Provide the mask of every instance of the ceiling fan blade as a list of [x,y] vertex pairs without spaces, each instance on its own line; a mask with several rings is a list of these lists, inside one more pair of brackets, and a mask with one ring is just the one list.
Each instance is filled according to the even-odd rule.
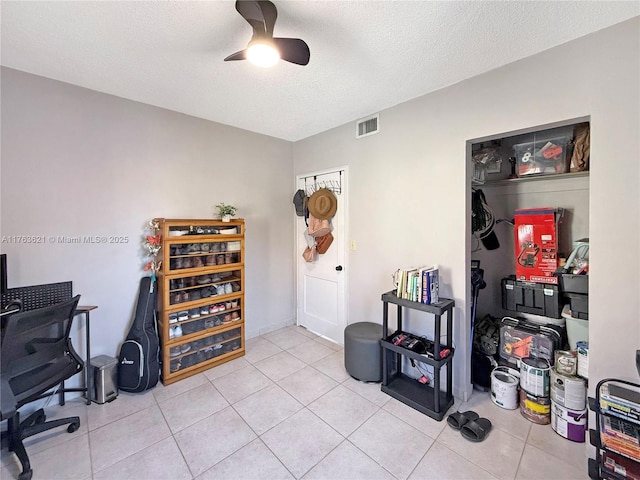
[[273,40],[279,51],[281,59],[293,63],[301,65],[308,65],[310,58],[310,51],[308,45],[302,39],[288,38],[274,38]]
[[273,37],[273,33],[274,27],[277,17],[277,10],[275,5],[271,1],[267,0],[259,0],[258,2],[262,10],[263,16],[265,23],[265,29],[267,33],[270,37]]
[[[263,6],[260,1],[236,0],[235,7],[239,14],[251,25],[254,30],[254,36],[260,37],[268,34],[265,16],[263,12]],[[273,26],[271,26],[271,34],[268,36],[272,36],[272,32]]]
[[232,54],[225,58],[224,61],[246,60],[246,49]]

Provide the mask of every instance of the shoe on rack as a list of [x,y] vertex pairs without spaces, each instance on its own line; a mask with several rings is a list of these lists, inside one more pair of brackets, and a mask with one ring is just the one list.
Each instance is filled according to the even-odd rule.
[[178,320],[178,314],[176,313],[170,313],[168,319],[169,317],[169,323],[176,323]]
[[189,244],[187,248],[187,252],[186,253],[190,255],[193,254],[199,254],[201,251],[200,244]]
[[205,257],[205,265],[208,266],[214,266],[216,265],[216,261],[215,256],[210,254]]
[[226,303],[225,301],[225,307],[227,310],[232,308],[232,303],[231,301],[227,301]]
[[200,317],[200,312],[199,308],[194,308],[189,310],[189,314],[190,318],[196,318]]
[[236,308],[238,305],[238,301],[239,300],[235,299],[233,300],[232,301],[232,308]]
[[193,300],[198,300],[202,298],[201,291],[200,289],[190,290],[190,299]]
[[225,283],[224,286],[225,294],[230,294],[234,292],[233,287],[231,283]]
[[184,258],[179,258],[175,259],[175,265],[174,269],[181,269],[186,268],[184,265]]
[[188,320],[189,318],[189,312],[185,310],[186,311],[182,311],[178,312],[178,320],[181,321]]
[[213,328],[215,325],[215,321],[213,317],[212,317],[205,319],[204,326],[207,330],[209,328]]
[[193,267],[193,263],[191,258],[182,258],[183,262],[182,263],[182,268],[191,268]]
[[240,320],[239,312],[235,311],[231,313],[231,317],[232,321],[235,321]]
[[186,291],[182,291],[180,295],[181,295],[181,302],[188,302],[190,299],[190,293]]
[[225,311],[226,309],[225,305],[221,303],[219,304],[218,305],[218,311]]
[[225,252],[229,249],[228,248],[227,242],[221,242],[220,245],[220,252]]
[[225,264],[229,264],[234,263],[233,256],[233,254],[229,253],[225,253]]
[[181,354],[181,350],[179,346],[175,347],[170,348],[170,357],[176,357],[180,355]]
[[214,292],[212,288],[210,287],[205,287],[201,289],[201,296],[202,298],[206,298],[210,297],[214,295]]
[[239,283],[237,282],[232,282],[232,290],[233,292],[237,292],[241,290],[241,287]]
[[170,295],[170,304],[176,304],[181,302],[181,293],[179,292]]
[[225,293],[225,291],[224,284],[220,284],[215,286],[217,295],[224,295]]
[[220,242],[214,242],[216,243],[212,243],[210,248],[210,252],[215,253],[220,252]]
[[184,344],[179,347],[181,351],[183,354],[190,351],[191,350],[191,346],[187,343],[185,344]]
[[196,282],[197,284],[202,285],[206,284],[211,283],[211,277],[208,275],[202,275],[198,277],[197,276]]
[[227,323],[231,322],[231,314],[225,314],[223,319],[223,323]]
[[195,354],[191,354],[189,355],[185,355],[187,356],[181,358],[182,363],[184,368],[186,368],[195,365],[197,356]]
[[204,307],[200,307],[200,314],[203,315],[208,315],[209,313],[209,307],[207,306],[202,306]]
[[176,325],[174,326],[170,326],[169,337],[172,338],[176,338],[182,336],[183,333],[180,325]]
[[200,268],[204,266],[203,259],[203,257],[202,256],[198,256],[193,258],[193,268]]
[[181,363],[179,359],[175,359],[177,360],[171,360],[170,365],[170,372],[174,373],[174,372],[178,371],[181,367]]

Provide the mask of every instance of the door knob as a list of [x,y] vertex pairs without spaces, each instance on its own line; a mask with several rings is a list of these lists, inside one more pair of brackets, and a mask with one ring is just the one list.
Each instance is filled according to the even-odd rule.
[[335,270],[338,271],[342,271],[343,269],[344,268],[340,265],[339,265],[335,267]]

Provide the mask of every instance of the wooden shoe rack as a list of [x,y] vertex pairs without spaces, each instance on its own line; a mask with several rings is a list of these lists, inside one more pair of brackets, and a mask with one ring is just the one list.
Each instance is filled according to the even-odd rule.
[[162,363],[162,383],[167,385],[244,355],[245,351],[244,328],[244,219],[235,219],[225,223],[220,220],[192,219],[160,219],[155,219],[159,224],[162,237],[162,267],[159,273],[159,311],[158,326],[160,339]]

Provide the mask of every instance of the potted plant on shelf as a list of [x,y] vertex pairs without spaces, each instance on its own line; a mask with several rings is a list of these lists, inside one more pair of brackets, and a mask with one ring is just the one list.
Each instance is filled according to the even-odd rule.
[[216,207],[219,218],[224,222],[229,222],[233,216],[235,216],[237,209],[238,208],[224,203],[219,203]]

